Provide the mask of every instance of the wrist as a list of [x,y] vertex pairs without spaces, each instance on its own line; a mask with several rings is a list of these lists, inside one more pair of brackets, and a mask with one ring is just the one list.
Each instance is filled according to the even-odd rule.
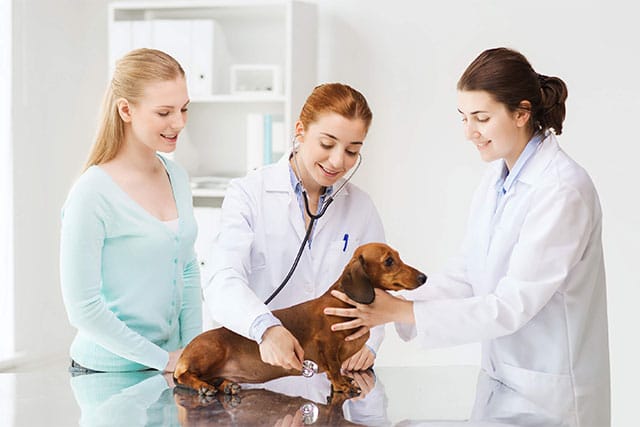
[[413,301],[407,300],[400,300],[398,310],[395,311],[397,315],[397,319],[395,319],[396,322],[408,324],[415,324],[415,319],[413,307],[414,306]]

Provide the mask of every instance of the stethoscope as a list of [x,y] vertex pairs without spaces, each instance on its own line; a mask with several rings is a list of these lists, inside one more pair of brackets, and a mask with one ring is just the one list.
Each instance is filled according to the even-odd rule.
[[324,215],[336,196],[351,179],[359,168],[362,162],[362,155],[358,152],[358,161],[347,179],[342,183],[338,189],[334,192],[325,200],[317,213],[313,214],[310,209],[307,193],[302,180],[302,175],[300,174],[297,159],[297,154],[299,143],[295,135],[292,140],[292,152],[294,168],[302,189],[302,193],[306,212],[310,219],[306,232],[293,263],[289,271],[277,289],[265,300],[264,304],[269,304],[281,291],[290,279],[296,268],[306,245],[310,237],[315,222]]

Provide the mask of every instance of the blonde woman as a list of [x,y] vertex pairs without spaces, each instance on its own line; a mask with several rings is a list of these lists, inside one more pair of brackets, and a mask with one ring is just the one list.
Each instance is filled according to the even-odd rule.
[[118,61],[105,96],[100,126],[84,172],[73,186],[63,207],[60,262],[62,294],[70,322],[78,331],[71,346],[72,372],[159,370],[172,372],[183,347],[201,331],[201,299],[199,271],[194,250],[196,231],[188,176],[182,168],[157,153],[170,153],[175,149],[181,131],[185,126],[189,101],[183,69],[175,59],[159,50],[139,49],[130,52]]

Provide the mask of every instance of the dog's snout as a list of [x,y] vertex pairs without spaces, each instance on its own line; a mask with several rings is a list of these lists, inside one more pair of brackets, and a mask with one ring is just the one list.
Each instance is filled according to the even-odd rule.
[[417,280],[419,284],[420,285],[421,285],[425,283],[427,279],[427,276],[425,274],[421,273],[417,276]]

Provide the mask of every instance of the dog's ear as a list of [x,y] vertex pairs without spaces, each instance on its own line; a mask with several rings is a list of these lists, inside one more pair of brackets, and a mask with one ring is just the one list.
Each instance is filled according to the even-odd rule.
[[342,284],[343,290],[350,298],[359,303],[364,304],[371,304],[375,297],[374,288],[364,268],[365,261],[361,254],[357,260],[352,261],[349,265],[348,271],[343,275]]

